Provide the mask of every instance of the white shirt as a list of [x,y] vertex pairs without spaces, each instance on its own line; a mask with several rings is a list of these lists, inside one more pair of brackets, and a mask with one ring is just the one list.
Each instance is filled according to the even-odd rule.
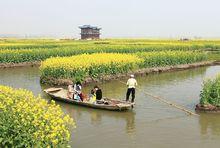
[[82,86],[80,85],[76,85],[75,83],[74,88],[75,93],[80,94],[81,94],[81,92]]
[[137,81],[133,78],[129,78],[127,82],[128,89],[129,88],[135,88],[136,85],[137,87]]

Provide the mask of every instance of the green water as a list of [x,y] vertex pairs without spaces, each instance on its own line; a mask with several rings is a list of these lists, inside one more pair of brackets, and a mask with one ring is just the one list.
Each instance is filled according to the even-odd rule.
[[[137,77],[138,84],[141,91],[137,91],[135,100],[136,104],[135,108],[131,111],[125,112],[115,112],[99,110],[76,106],[58,102],[65,112],[75,119],[77,126],[77,128],[72,131],[71,146],[78,148],[111,148],[115,147],[126,148],[147,148],[167,148],[176,147],[180,148],[185,147],[195,148],[218,147],[220,144],[220,115],[216,114],[202,114],[198,117],[188,116],[183,112],[154,100],[150,97],[146,96],[143,92],[149,92],[155,95],[162,96],[168,100],[184,106],[193,111],[195,106],[199,101],[199,94],[202,86],[201,85],[204,78],[215,76],[220,70],[220,66],[212,66],[175,72],[157,74]],[[42,89],[48,86],[41,86],[39,82],[39,70],[35,67],[26,68],[0,69],[0,84],[11,86],[17,88],[25,88],[34,92],[34,94],[41,94],[44,98],[49,99],[47,95],[42,92]],[[103,95],[106,96],[121,99],[125,99],[126,86],[118,81],[114,80],[100,85],[103,91]],[[84,92],[87,93],[94,84],[84,87]]]

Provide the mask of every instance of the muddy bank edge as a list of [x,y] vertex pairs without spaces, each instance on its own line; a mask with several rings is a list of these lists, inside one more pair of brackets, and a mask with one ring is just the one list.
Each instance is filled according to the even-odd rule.
[[[91,83],[98,83],[106,81],[108,81],[116,79],[128,77],[130,74],[134,74],[137,76],[142,76],[147,75],[153,73],[167,72],[174,71],[182,70],[187,69],[195,68],[205,66],[216,65],[220,64],[220,62],[214,61],[203,61],[205,62],[200,62],[196,63],[179,65],[171,66],[160,67],[148,68],[141,69],[124,74],[108,75],[100,76],[99,78],[95,78],[87,77],[82,83],[85,85]],[[51,77],[41,77],[41,83],[46,84],[57,86],[61,86],[68,85],[71,80],[69,79],[58,79]]]

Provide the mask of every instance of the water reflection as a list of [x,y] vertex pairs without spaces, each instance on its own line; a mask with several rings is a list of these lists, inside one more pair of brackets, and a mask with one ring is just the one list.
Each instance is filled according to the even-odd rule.
[[126,118],[126,131],[129,135],[130,134],[135,132],[135,114],[131,114],[127,116],[126,116],[125,120]]
[[106,120],[102,118],[109,118],[113,121],[110,122],[114,122],[114,120],[119,120],[126,124],[124,124],[124,126],[127,133],[131,133],[135,132],[135,115],[136,115],[135,111],[119,112],[112,111],[100,110],[89,108],[66,104],[65,104],[61,102],[59,103],[62,107],[63,105],[66,107],[63,107],[64,111],[72,117],[77,121],[88,119],[89,119],[90,124],[95,125],[101,125],[104,121],[102,120]]
[[204,113],[199,117],[200,131],[202,135],[220,135],[220,114],[212,113]]
[[181,83],[181,81],[183,81],[187,79],[192,79],[196,77],[200,76],[204,74],[207,68],[208,67],[199,67],[201,68],[190,69],[178,71],[166,72],[162,73],[158,73],[150,74],[145,77],[143,82],[143,77],[138,77],[140,84],[146,84],[146,82],[152,85],[152,84],[154,85],[155,84],[166,85],[170,83],[176,82]]

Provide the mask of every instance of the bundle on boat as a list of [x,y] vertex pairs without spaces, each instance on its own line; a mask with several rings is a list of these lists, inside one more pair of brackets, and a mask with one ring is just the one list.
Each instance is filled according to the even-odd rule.
[[205,80],[203,84],[203,88],[200,95],[200,103],[196,105],[195,111],[208,112],[220,112],[220,74],[219,74],[213,79],[209,79]]
[[[92,103],[88,101],[82,101],[71,99],[68,98],[67,93],[68,91],[66,89],[60,88],[49,88],[44,90],[49,96],[55,100],[61,101],[72,104],[88,107],[92,108],[108,110],[117,111],[123,111],[131,109],[133,106],[133,104],[125,101],[121,101],[116,99],[105,98],[105,97],[102,99],[103,103]],[[87,100],[86,98],[85,100]]]

